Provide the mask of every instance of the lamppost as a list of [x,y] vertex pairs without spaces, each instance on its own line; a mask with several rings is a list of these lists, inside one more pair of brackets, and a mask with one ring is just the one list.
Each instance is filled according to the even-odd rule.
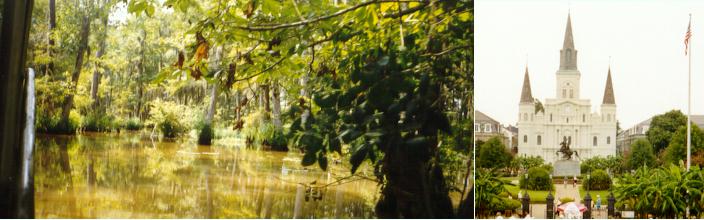
[[589,186],[590,178],[591,170],[590,172],[587,176],[587,180],[583,183],[586,184],[587,193],[584,199],[585,204],[587,208],[587,209],[585,212],[583,217],[586,219],[590,219],[591,217],[591,202],[592,200],[589,191]]
[[[523,214],[524,216],[529,213],[530,209],[530,197],[526,186],[526,191],[526,192],[522,199],[522,208]],[[528,181],[528,173],[524,174],[525,180],[525,185],[527,186],[528,185],[527,181]]]

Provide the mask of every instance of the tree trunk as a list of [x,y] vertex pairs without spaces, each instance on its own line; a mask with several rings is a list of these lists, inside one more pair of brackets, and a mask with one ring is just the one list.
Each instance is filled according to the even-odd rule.
[[281,115],[281,105],[280,92],[280,88],[276,80],[272,82],[272,86],[273,90],[272,89],[273,108],[272,115],[274,127],[278,129],[282,128]]
[[[213,84],[211,90],[210,104],[208,109],[207,111],[206,120],[206,124],[211,125],[212,125],[213,119],[216,112],[216,104],[218,92],[218,85],[217,80]],[[222,55],[222,46],[218,46],[215,51],[215,55],[213,61],[210,65],[213,69],[219,69],[220,66],[219,66]]]
[[209,107],[207,111],[206,120],[206,124],[211,125],[212,125],[213,120],[216,108],[217,92],[217,83],[214,83],[212,86],[211,90],[211,94]]
[[270,100],[269,96],[270,88],[269,82],[265,82],[262,86],[262,94],[261,96],[263,100],[263,103],[265,112],[270,113],[271,111],[270,104]]
[[[307,97],[308,97],[307,85],[309,80],[309,74],[306,74],[302,76],[300,80],[300,84],[302,87],[300,91],[300,97],[301,99]],[[306,109],[305,107],[304,111],[301,116],[301,123],[303,124],[307,119],[310,113],[307,107]]]
[[51,58],[49,62],[47,70],[49,75],[54,73],[53,51],[53,48],[55,44],[55,42],[53,36],[53,31],[56,27],[56,13],[55,0],[50,0],[49,3],[49,26],[48,53]]
[[[96,54],[96,60],[95,65],[96,67],[93,73],[91,91],[91,98],[93,102],[93,109],[96,109],[99,104],[98,89],[100,82],[101,76],[99,70],[100,65],[97,63],[101,62],[99,60],[103,55],[105,51],[107,34],[108,28],[108,19],[109,13],[105,13],[105,14],[101,19],[103,27],[104,28],[100,36],[100,42],[99,49]],[[103,6],[103,10],[110,11],[107,8],[107,1],[105,1]]]
[[137,67],[138,69],[138,79],[140,80],[137,80],[138,86],[138,93],[137,106],[136,113],[137,117],[141,120],[143,119],[142,114],[142,108],[143,88],[143,84],[142,79],[145,69],[145,64],[144,66],[145,58],[145,48],[146,30],[142,30],[143,32],[142,36],[140,40],[140,60]]
[[71,76],[71,87],[69,91],[69,94],[65,97],[65,101],[62,109],[61,120],[61,126],[64,131],[70,133],[73,131],[68,131],[69,125],[69,119],[70,111],[73,106],[74,102],[74,94],[77,90],[77,86],[80,75],[83,65],[84,54],[87,49],[88,45],[88,39],[90,32],[90,19],[87,14],[82,16],[82,24],[80,38],[81,36],[79,45],[75,64],[74,69]]

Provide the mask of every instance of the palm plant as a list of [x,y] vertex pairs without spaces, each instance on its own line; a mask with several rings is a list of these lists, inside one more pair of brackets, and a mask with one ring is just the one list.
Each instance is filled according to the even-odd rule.
[[506,191],[505,185],[510,183],[497,177],[496,173],[496,169],[479,169],[475,178],[475,184],[477,193],[475,198],[479,207],[477,212],[479,217],[487,217],[503,202],[503,198],[499,195]]
[[627,205],[632,208],[641,217],[646,217],[647,214],[652,214],[657,217],[678,218],[685,217],[686,209],[688,206],[693,215],[698,216],[702,213],[704,205],[704,197],[701,190],[704,189],[704,175],[699,168],[694,168],[689,171],[685,171],[683,166],[670,165],[669,167],[663,167],[654,169],[650,169],[644,166],[640,168],[633,174],[625,174],[621,180],[621,184],[615,187],[615,193],[620,205]]

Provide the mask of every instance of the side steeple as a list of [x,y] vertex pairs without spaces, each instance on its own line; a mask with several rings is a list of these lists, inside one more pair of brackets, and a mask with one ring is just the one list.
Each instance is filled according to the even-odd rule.
[[602,104],[615,104],[615,97],[613,89],[611,73],[610,69],[610,65],[609,67],[606,84],[604,93],[603,102]]
[[577,50],[575,49],[571,21],[571,15],[569,12],[568,15],[565,33],[563,47],[560,52],[560,70],[577,70]]
[[531,89],[529,76],[528,67],[526,66],[525,72],[524,79],[521,96],[521,100],[520,103],[533,103],[534,99],[533,100]]

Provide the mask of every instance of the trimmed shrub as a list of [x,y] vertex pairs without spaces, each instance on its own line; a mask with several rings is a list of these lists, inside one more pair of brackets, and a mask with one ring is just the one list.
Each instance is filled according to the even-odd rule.
[[559,199],[562,204],[570,202],[574,202],[574,198],[568,197],[563,197]]
[[528,179],[525,178],[525,176],[519,176],[519,185],[521,189],[536,190],[540,190],[545,191],[553,189],[553,183],[550,177],[550,173],[543,168],[535,167],[528,170]]
[[500,211],[511,210],[515,210],[521,207],[521,202],[517,200],[505,198],[500,198],[500,200],[493,200],[494,206],[493,205],[494,209],[493,212]]
[[584,180],[584,184],[583,188],[587,189],[587,185],[589,190],[607,190],[610,188],[612,181],[610,177],[605,171],[601,170],[596,170],[591,174],[590,178],[586,178],[586,176],[585,175],[582,179]]

